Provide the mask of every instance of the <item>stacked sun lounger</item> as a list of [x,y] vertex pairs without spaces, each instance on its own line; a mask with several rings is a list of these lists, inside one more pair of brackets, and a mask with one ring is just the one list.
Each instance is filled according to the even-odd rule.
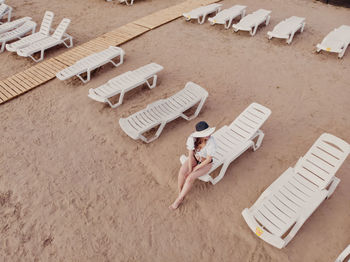
[[[9,6],[3,3],[1,3],[0,6],[0,20],[4,19],[7,15],[7,22],[10,22],[11,20],[12,11],[12,7]],[[2,24],[1,20],[0,23],[1,24]]]
[[[136,70],[127,72],[114,78],[110,80],[105,84],[96,88],[89,90],[89,97],[94,100],[99,102],[108,103],[112,108],[116,108],[118,106],[122,104],[125,93],[141,85],[146,84],[151,89],[155,87],[157,82],[157,73],[164,69],[163,67],[155,63],[151,63],[142,67],[141,67]],[[110,99],[115,96],[119,95],[119,99],[117,103],[113,104]]]
[[25,37],[17,41],[10,44],[6,44],[6,49],[11,52],[17,52],[18,49],[24,48],[38,41],[40,41],[48,37],[50,33],[51,29],[51,27],[54,16],[53,12],[47,11],[46,11],[42,22],[40,28],[39,32],[33,34]]
[[347,157],[350,152],[350,145],[346,142],[330,134],[325,133],[317,140],[304,157],[300,158],[296,165],[287,169],[273,184],[266,189],[252,207],[244,209],[242,214],[250,229],[259,237],[268,243],[278,248],[283,248],[290,242],[305,222],[324,200],[328,198],[332,195],[340,181],[335,175],[338,170]]
[[[120,3],[125,3],[127,5],[133,5],[134,1],[135,0],[119,0]],[[111,0],[106,0],[109,1]]]
[[[24,47],[16,49],[18,56],[29,57],[36,62],[42,61],[44,58],[44,54],[46,50],[58,45],[63,44],[68,48],[73,46],[73,37],[65,33],[70,23],[70,19],[64,18],[60,23],[52,35],[49,35],[37,41],[32,42]],[[34,54],[39,52],[40,56],[37,60],[34,56]],[[40,37],[39,33],[37,36]],[[68,43],[65,42],[68,41]]]
[[[1,47],[0,52],[3,52],[5,49],[6,43],[11,41],[19,39],[23,36],[31,32],[32,33],[34,33],[36,28],[36,23],[30,20],[26,19],[26,21],[20,21],[19,26],[17,27],[14,27],[14,29],[1,34],[0,35],[0,41]],[[5,24],[4,24],[2,25],[7,25]],[[17,26],[19,24],[15,25]]]
[[[123,63],[124,54],[125,54],[124,50],[118,47],[111,46],[101,52],[95,53],[80,60],[71,66],[64,69],[56,74],[56,77],[61,80],[66,80],[76,75],[84,84],[90,81],[92,71],[108,63],[112,63],[116,68]],[[119,62],[115,63],[112,59],[119,58]],[[82,75],[85,73],[87,74],[85,80]]]

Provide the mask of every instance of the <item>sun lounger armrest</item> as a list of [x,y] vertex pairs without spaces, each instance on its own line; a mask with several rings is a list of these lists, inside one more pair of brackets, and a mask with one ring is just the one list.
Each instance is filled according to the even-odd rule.
[[286,245],[284,240],[279,237],[272,234],[264,230],[260,231],[263,233],[258,233],[258,230],[261,230],[261,227],[255,219],[251,212],[251,211],[252,210],[247,208],[242,211],[242,215],[250,229],[259,237],[268,243],[280,249],[284,247]]
[[337,258],[335,262],[346,262],[344,261],[346,257],[350,254],[350,244],[346,249],[342,251],[342,252]]

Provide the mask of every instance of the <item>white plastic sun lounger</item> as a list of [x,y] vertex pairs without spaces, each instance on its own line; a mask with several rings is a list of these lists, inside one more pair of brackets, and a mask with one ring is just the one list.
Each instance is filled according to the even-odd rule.
[[[251,147],[255,152],[261,145],[264,137],[264,133],[260,129],[264,122],[267,120],[271,113],[271,110],[257,103],[252,103],[228,126],[224,126],[218,130],[212,135],[215,139],[217,146],[217,151],[213,157],[213,165],[210,171],[205,175],[198,178],[205,182],[210,182],[214,185],[223,178],[229,165],[237,158]],[[209,175],[220,166],[222,166],[219,175],[214,178]],[[180,157],[180,161],[182,164],[188,159],[184,154]],[[257,143],[253,142],[257,137]]]
[[[110,46],[110,47],[100,52],[95,53],[84,58],[78,61],[71,66],[64,69],[56,74],[57,78],[63,81],[68,79],[76,75],[84,84],[90,81],[92,71],[108,63],[112,63],[116,67],[123,64],[123,59],[125,54],[124,50],[118,47]],[[116,58],[119,57],[120,61],[116,63],[112,60]],[[81,75],[87,72],[86,79]]]
[[53,21],[54,16],[54,12],[46,11],[43,19],[41,25],[39,32],[33,34],[25,37],[13,43],[9,44],[6,45],[6,49],[11,52],[17,52],[17,50],[28,46],[49,36],[51,30],[51,26]]
[[[17,50],[17,55],[25,57],[29,57],[36,62],[38,62],[44,59],[44,52],[48,49],[58,45],[63,44],[68,48],[72,47],[73,45],[73,38],[69,35],[65,33],[70,23],[70,19],[64,18],[56,29],[52,36],[49,36],[41,40],[35,42],[23,48],[21,48]],[[35,59],[33,55],[38,52],[40,52],[40,57],[39,59]],[[67,39],[69,42],[69,44],[66,43]]]
[[12,21],[13,22],[8,22],[0,25],[0,34],[2,34],[12,30],[18,27],[26,22],[26,21],[30,21],[32,19],[29,17],[25,17]]
[[5,1],[6,0],[0,0],[0,4],[3,4]]
[[[101,86],[94,89],[89,89],[89,97],[99,102],[105,102],[109,104],[113,108],[115,108],[122,104],[125,93],[143,84],[147,84],[147,86],[151,89],[155,87],[157,82],[157,73],[164,69],[163,67],[155,63],[151,63],[142,67],[141,67],[136,70],[127,72],[114,78],[110,80],[105,84]],[[113,104],[110,100],[110,98],[115,96],[120,95],[117,103]],[[148,81],[152,79],[152,82]]]
[[347,48],[350,43],[350,26],[344,25],[343,25],[329,33],[323,40],[320,44],[317,44],[317,52],[320,52],[321,50],[338,53],[338,58],[342,58]]
[[263,240],[278,248],[283,248],[290,242],[305,222],[324,200],[332,195],[337,186],[340,181],[335,174],[342,164],[350,152],[350,145],[344,141],[330,134],[325,133],[317,140],[304,157],[300,158],[294,168],[290,167],[276,180],[266,189],[251,208],[243,210],[242,214],[246,222],[252,231]]
[[[335,261],[336,262],[350,262],[350,244],[337,258]],[[348,260],[344,260],[347,258],[348,256]]]
[[[133,5],[134,0],[119,0],[120,3],[125,3],[127,5]],[[109,1],[111,0],[106,0]]]
[[239,23],[235,24],[233,24],[234,31],[236,32],[240,30],[246,31],[250,31],[251,36],[255,36],[258,26],[265,22],[266,26],[269,24],[271,11],[263,9],[260,9],[242,18]]
[[286,39],[286,41],[289,45],[292,42],[294,35],[299,29],[302,34],[305,26],[305,18],[294,16],[284,20],[275,26],[272,32],[270,30],[267,34],[269,39],[272,39],[273,37],[278,38]]
[[[123,131],[133,139],[140,139],[147,143],[151,142],[158,138],[167,123],[181,117],[187,120],[192,120],[199,114],[208,96],[208,92],[198,85],[192,82],[188,82],[185,87],[185,88],[167,99],[162,99],[150,104],[144,109],[125,118],[120,118],[119,123]],[[155,135],[149,138],[147,138],[142,134],[154,128],[157,128]],[[198,104],[196,111],[192,116],[187,116],[183,113],[196,105]]]
[[36,23],[32,21],[27,21],[19,27],[11,31],[4,33],[0,35],[0,39],[1,47],[0,52],[2,52],[6,49],[5,48],[6,43],[15,39],[19,39],[24,35],[30,32],[35,33]]
[[[12,7],[9,6],[3,3],[1,4],[0,5],[0,20],[4,18],[7,14],[7,22],[10,22],[11,21]],[[1,22],[0,22],[1,25],[3,23]]]
[[205,22],[206,16],[213,13],[217,13],[220,11],[222,4],[211,4],[209,5],[200,7],[193,10],[188,13],[184,13],[183,16],[185,17],[186,21],[188,21],[192,19],[197,19],[199,24],[203,24]]
[[225,25],[225,28],[228,29],[231,27],[232,23],[233,20],[239,16],[240,16],[241,20],[245,15],[247,6],[239,5],[235,5],[232,7],[221,11],[214,17],[208,18],[208,22],[209,21],[211,25],[217,24],[221,24]]

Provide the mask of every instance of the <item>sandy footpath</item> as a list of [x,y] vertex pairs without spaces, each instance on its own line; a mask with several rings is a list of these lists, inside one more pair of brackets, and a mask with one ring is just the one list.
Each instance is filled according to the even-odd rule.
[[[249,13],[259,8],[272,9],[271,25],[259,29],[255,38],[244,32],[235,33],[220,26],[200,25],[179,19],[146,34],[121,46],[126,52],[126,62],[117,69],[107,65],[97,72],[89,83],[84,85],[76,79],[63,82],[54,80],[0,106],[0,261],[160,261],[325,262],[334,261],[336,257],[350,242],[350,158],[345,162],[336,175],[342,180],[333,196],[319,207],[285,249],[279,250],[258,239],[250,230],[241,215],[243,209],[252,205],[263,191],[286,169],[298,160],[322,133],[328,132],[350,142],[350,50],[340,61],[335,54],[315,54],[315,47],[329,31],[342,24],[350,24],[350,9],[330,6],[307,0],[244,0],[240,1],[224,0],[224,8],[237,4],[247,5]],[[262,128],[266,134],[262,147],[256,152],[248,151],[231,165],[222,181],[214,186],[198,181],[180,209],[172,213],[167,208],[176,196],[176,182],[180,155],[185,152],[185,141],[197,121],[204,120],[218,128],[229,123],[252,102],[260,103],[272,109],[272,115]],[[45,10],[55,11],[55,26],[64,16],[73,19],[68,31],[79,44],[117,27],[153,12],[180,2],[175,0],[135,0],[134,6],[130,7],[98,0],[55,1],[49,0],[7,0],[8,4],[14,6],[14,17],[29,16],[39,23]],[[169,124],[158,139],[150,144],[132,140],[119,128],[118,119],[135,112],[157,99],[164,98],[183,88],[187,81],[192,81],[207,89],[210,95],[199,117],[191,122],[177,120]],[[106,82],[110,78],[150,62],[160,63],[165,68],[159,75],[159,84],[153,91],[143,86],[127,94],[122,107],[112,109],[87,97],[88,90]],[[281,20],[292,15],[305,16],[307,24],[303,34],[297,34],[289,47],[283,40],[268,41],[266,33]],[[0,80],[34,64],[29,60],[6,52],[0,54]],[[63,47],[48,51],[48,57],[53,57],[65,51]]]

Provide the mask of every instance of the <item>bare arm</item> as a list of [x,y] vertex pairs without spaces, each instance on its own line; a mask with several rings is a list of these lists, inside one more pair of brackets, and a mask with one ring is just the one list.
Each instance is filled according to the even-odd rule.
[[203,162],[200,162],[202,163],[198,165],[193,168],[193,172],[203,167],[208,164],[212,161],[212,156],[208,156]]

